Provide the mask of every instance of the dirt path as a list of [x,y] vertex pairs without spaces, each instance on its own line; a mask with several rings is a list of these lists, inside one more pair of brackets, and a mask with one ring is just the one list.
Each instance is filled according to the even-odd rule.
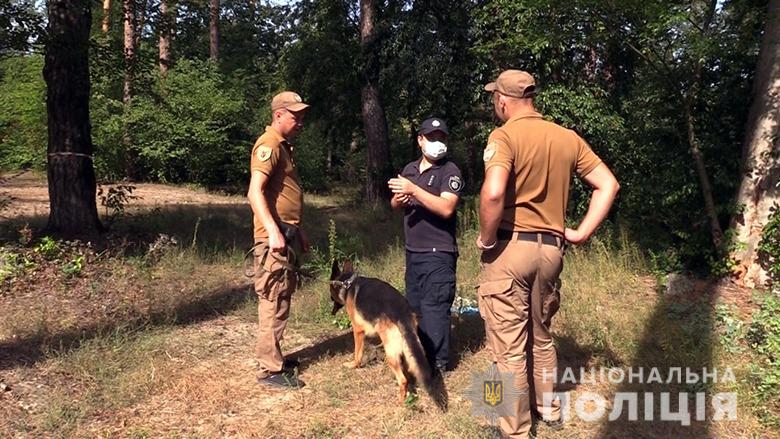
[[[0,219],[11,219],[21,217],[48,217],[49,208],[48,189],[45,175],[41,175],[31,172],[27,172],[17,176],[13,174],[0,175],[0,195],[10,196],[10,205],[4,210],[0,211]],[[146,209],[175,203],[179,205],[195,204],[200,205],[223,205],[246,204],[246,198],[242,196],[228,196],[210,193],[202,189],[182,186],[175,186],[147,183],[133,183],[134,189],[131,195],[139,197],[128,202],[129,209]],[[104,214],[100,198],[96,197],[97,203],[100,215]],[[116,185],[107,185],[106,188]],[[9,177],[6,181],[2,179]]]

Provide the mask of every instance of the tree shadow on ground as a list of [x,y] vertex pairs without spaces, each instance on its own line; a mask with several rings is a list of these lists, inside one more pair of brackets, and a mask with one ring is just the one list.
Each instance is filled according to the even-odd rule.
[[[181,248],[195,249],[205,263],[248,250],[252,244],[252,212],[247,204],[171,204],[134,213],[119,220],[103,245],[119,247],[118,257],[142,257],[161,233],[175,238]],[[42,359],[50,350],[65,351],[76,348],[85,341],[117,329],[138,329],[149,326],[172,324],[190,324],[213,318],[234,310],[254,294],[251,285],[238,288],[227,288],[211,292],[195,300],[184,299],[173,308],[140,316],[136,315],[110,321],[84,321],[77,328],[11,340],[0,340],[0,370],[20,365],[30,365]],[[358,239],[347,240],[346,245],[351,245],[366,258],[387,250],[387,245],[394,244],[402,232],[400,220],[387,210],[366,210],[366,215],[355,215],[356,206],[318,206],[306,205],[306,226],[312,245],[322,249],[328,249],[328,227],[331,218],[345,238],[371,236],[370,241],[362,242]],[[32,227],[43,227],[47,218],[43,216],[29,216],[0,221],[0,242],[14,242],[18,240],[18,230],[26,224]],[[242,277],[241,269],[236,266],[236,277]],[[378,227],[383,229],[383,233],[376,233]],[[97,300],[94,306],[101,306]]]
[[[659,298],[651,316],[646,322],[644,331],[639,340],[634,357],[626,367],[626,378],[618,385],[617,392],[629,398],[637,398],[638,419],[630,420],[627,404],[621,402],[622,415],[614,420],[607,420],[609,409],[602,420],[602,424],[597,437],[603,439],[634,438],[711,438],[710,425],[706,420],[711,418],[712,381],[686,382],[686,368],[701,377],[702,369],[713,370],[713,344],[715,340],[714,306],[719,294],[719,287],[712,283],[703,284],[694,290],[677,295],[665,295]],[[674,419],[662,416],[661,408],[665,392],[669,395],[668,413],[682,412],[683,417],[690,417],[691,424],[686,426]],[[707,409],[705,419],[697,420],[696,393],[704,393]],[[630,383],[628,370],[632,370],[638,377],[641,371],[642,380],[635,378]],[[649,393],[653,399],[653,406],[648,408],[644,402]],[[653,377],[655,369],[663,382],[659,383]],[[674,368],[680,368],[682,372],[680,378],[673,372]],[[679,399],[680,395],[687,396],[681,405]],[[618,402],[615,397],[611,402]],[[671,376],[671,382],[666,382]]]
[[462,361],[465,355],[479,351],[484,347],[485,337],[485,333],[484,322],[479,313],[466,313],[456,314],[454,313],[451,320],[451,331],[450,368],[454,370],[458,368]]
[[[215,254],[250,248],[253,243],[253,226],[252,211],[248,204],[172,204],[143,209],[128,214],[116,220],[110,231],[103,236],[102,247],[125,243],[126,254],[133,257],[142,254],[151,243],[161,234],[173,237],[184,247],[196,248],[200,251]],[[370,257],[386,250],[387,246],[395,243],[403,234],[400,215],[385,208],[366,208],[346,203],[337,205],[305,205],[303,226],[313,245],[321,249],[328,249],[328,226],[333,219],[342,249],[345,253],[359,252],[363,257]],[[0,242],[16,242],[19,237],[19,230],[28,224],[33,230],[42,230],[48,218],[40,215],[0,219]],[[365,242],[356,237],[372,237]]]
[[180,325],[189,325],[216,318],[241,307],[255,295],[250,284],[238,287],[228,288],[211,292],[193,301],[181,303],[173,309],[167,309],[153,312],[150,314],[122,321],[109,321],[93,322],[74,329],[50,334],[41,334],[10,341],[0,341],[0,370],[8,369],[18,366],[30,366],[43,359],[51,352],[64,352],[76,349],[86,341],[118,330],[129,331],[141,330],[153,326]]

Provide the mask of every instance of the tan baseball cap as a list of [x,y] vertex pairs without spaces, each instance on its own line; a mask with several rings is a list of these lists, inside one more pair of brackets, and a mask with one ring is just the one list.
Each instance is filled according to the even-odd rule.
[[529,98],[535,95],[536,89],[534,77],[527,72],[519,70],[513,70],[509,69],[502,72],[495,81],[485,85],[484,89],[489,92],[497,91],[505,95],[518,98]]
[[297,93],[290,91],[283,91],[273,97],[271,104],[272,111],[275,111],[279,109],[286,109],[295,112],[303,110],[309,107],[309,105],[303,102],[302,98]]

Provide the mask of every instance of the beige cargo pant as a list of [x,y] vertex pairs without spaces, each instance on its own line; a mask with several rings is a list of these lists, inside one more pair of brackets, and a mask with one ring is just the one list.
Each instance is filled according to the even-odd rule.
[[[514,372],[515,389],[521,393],[511,410],[517,416],[500,418],[499,426],[503,436],[511,438],[527,438],[532,425],[531,407],[546,420],[558,420],[560,416],[560,401],[549,401],[554,387],[557,364],[556,351],[550,330],[551,319],[558,310],[560,301],[559,278],[563,265],[563,250],[560,246],[546,245],[539,242],[519,241],[514,239],[510,241],[499,241],[496,248],[484,252],[481,258],[481,281],[478,290],[478,302],[481,315],[485,322],[486,334],[486,344],[501,373]],[[549,399],[543,399],[546,392]]]
[[[290,262],[290,255],[271,254],[270,250],[264,259],[265,247],[255,247],[254,261],[255,279],[254,285],[258,298],[258,327],[256,345],[256,354],[259,369],[258,378],[263,378],[271,374],[282,371],[284,358],[281,349],[281,343],[289,314],[292,295],[297,286],[297,275],[293,272],[283,269],[285,264]],[[296,254],[301,255],[300,248],[295,247]]]

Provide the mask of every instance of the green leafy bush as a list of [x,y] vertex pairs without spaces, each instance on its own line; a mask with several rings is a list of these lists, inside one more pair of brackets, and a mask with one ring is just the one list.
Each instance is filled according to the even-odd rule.
[[59,257],[61,253],[60,245],[57,241],[52,238],[48,236],[44,236],[39,243],[34,246],[34,251],[42,256],[45,260],[53,260]]
[[47,137],[46,102],[46,87],[41,73],[43,66],[43,58],[38,55],[12,57],[0,60],[0,122],[0,169],[20,169],[25,168],[44,169],[46,161]]
[[123,127],[128,123],[131,147],[138,160],[137,166],[142,178],[168,182],[194,182],[208,185],[245,180],[251,142],[242,129],[245,125],[247,116],[242,95],[226,81],[214,65],[206,62],[181,60],[164,79],[155,74],[150,79],[150,88],[134,97],[131,108],[122,116],[122,102],[101,91],[104,87],[100,86],[94,95],[93,112],[96,128],[94,132],[98,175],[109,180],[122,176],[124,164]]
[[762,238],[758,246],[759,255],[762,265],[766,268],[772,283],[777,284],[780,279],[780,206],[775,205],[772,209],[770,215],[762,233]]
[[773,293],[768,293],[764,298],[760,309],[754,316],[747,334],[747,338],[750,346],[759,356],[759,362],[753,365],[751,372],[751,377],[754,382],[755,394],[760,403],[760,418],[769,425],[780,426],[780,297]]
[[27,255],[17,252],[12,249],[4,249],[0,249],[0,283],[13,278],[22,274],[26,271],[35,268],[36,262]]

